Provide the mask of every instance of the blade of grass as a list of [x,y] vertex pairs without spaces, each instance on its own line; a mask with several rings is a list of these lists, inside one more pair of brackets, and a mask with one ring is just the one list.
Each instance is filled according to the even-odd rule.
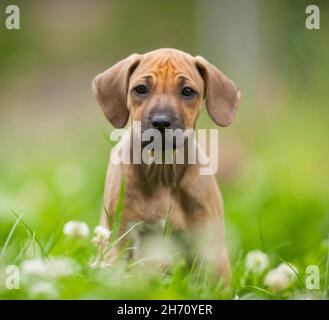
[[15,222],[8,235],[5,242],[0,254],[0,259],[4,255],[8,246],[15,231],[22,218],[23,214],[19,215],[21,216],[18,216],[16,221]]
[[201,260],[200,264],[198,266],[198,273],[196,277],[196,281],[197,283],[201,283],[201,278],[202,280],[201,274],[204,273],[204,267],[206,260],[204,256]]
[[30,246],[34,241],[34,239],[35,233],[34,233],[31,239],[29,239],[27,243],[16,258],[14,262],[14,264],[17,264],[21,259],[24,255]]
[[249,285],[244,286],[247,288],[250,288],[258,290],[269,295],[273,295],[272,293],[262,288],[255,286]]
[[108,224],[111,231],[113,228],[113,222],[109,213],[104,203],[103,207],[105,214],[107,218]]
[[136,227],[141,224],[142,224],[142,222],[138,222],[131,227],[123,234],[108,247],[100,257],[99,261],[101,262],[104,258],[107,253],[119,242],[128,234]]
[[175,228],[175,227],[176,226],[172,225],[169,231],[168,236],[168,240],[170,238]]
[[[42,255],[42,256],[46,256],[47,258],[47,253],[46,255],[43,247],[43,246],[35,234],[34,240],[38,245],[41,251]],[[22,218],[20,221],[30,234],[33,235],[34,233],[34,232]],[[13,210],[10,211],[18,218],[20,216]]]
[[[50,253],[56,245],[62,238],[63,236],[62,232],[59,232],[57,228],[57,231],[53,232],[52,232],[47,241],[44,247],[45,254],[47,255],[51,254]],[[62,224],[58,224],[56,225],[60,225]]]
[[297,278],[300,285],[302,286],[304,285],[303,282],[298,273],[292,266],[292,265],[280,257],[278,257],[281,261],[282,262],[288,266],[295,274]]
[[176,264],[177,266],[178,261],[181,257],[181,253],[179,252],[176,253],[176,254],[172,256],[172,260],[173,260],[166,269],[164,269],[161,273],[160,278],[164,277],[169,271],[169,270],[174,268],[175,266]]
[[134,267],[135,266],[146,261],[148,261],[151,259],[147,257],[144,258],[142,258],[133,262],[134,263],[129,264],[128,268]]
[[194,257],[191,268],[188,275],[190,277],[192,276],[196,267],[200,254],[199,251]]
[[115,241],[121,222],[121,218],[124,205],[125,189],[125,182],[123,178],[121,180],[120,186],[119,195],[118,199],[114,216],[112,236]]
[[170,204],[167,215],[165,222],[165,224],[163,232],[163,237],[166,237],[167,236],[167,232],[169,225],[169,216],[171,212],[172,205],[170,202]]
[[270,249],[269,251],[274,251],[280,248],[287,247],[285,246],[289,246],[293,243],[290,241],[286,242],[285,242],[275,246]]

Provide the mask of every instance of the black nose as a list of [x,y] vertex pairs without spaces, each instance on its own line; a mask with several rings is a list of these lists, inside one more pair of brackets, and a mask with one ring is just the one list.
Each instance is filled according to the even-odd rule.
[[154,115],[153,115],[151,119],[151,121],[152,127],[161,131],[163,131],[166,129],[167,129],[171,128],[172,124],[172,121],[170,116],[166,114],[160,113],[162,114],[158,113]]

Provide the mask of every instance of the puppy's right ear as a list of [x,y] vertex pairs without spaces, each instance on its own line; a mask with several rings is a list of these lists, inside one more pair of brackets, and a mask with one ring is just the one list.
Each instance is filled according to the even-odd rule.
[[129,79],[131,75],[140,62],[140,54],[134,54],[117,63],[113,66],[98,75],[93,79],[92,86],[93,92],[106,117],[114,127],[121,128],[125,126],[129,117],[129,111],[127,107],[127,98]]

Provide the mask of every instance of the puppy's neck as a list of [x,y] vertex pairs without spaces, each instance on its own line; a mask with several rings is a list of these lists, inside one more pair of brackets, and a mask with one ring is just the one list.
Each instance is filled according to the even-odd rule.
[[[177,152],[183,152],[186,159],[187,151],[185,150],[180,150],[176,152],[172,152],[170,149],[172,160],[170,163],[166,163],[165,155],[165,151],[162,152],[162,159],[161,163],[157,163],[153,162],[149,164],[145,163],[140,164],[138,168],[140,177],[144,180],[145,184],[152,188],[159,186],[174,188],[178,187],[179,183],[182,179],[187,169],[188,165],[186,160],[182,163],[177,163]],[[155,153],[154,157],[158,156]]]
[[[173,189],[177,188],[182,180],[187,170],[188,166],[192,166],[188,162],[188,150],[185,145],[184,148],[176,151],[171,150],[169,151],[164,151],[160,152],[160,156],[155,150],[155,153],[148,153],[148,159],[150,162],[146,161],[146,162],[143,161],[139,164],[133,164],[132,169],[139,182],[141,188],[147,193],[152,193],[156,188],[161,187],[165,187]],[[166,153],[169,154],[169,164],[166,160]],[[184,161],[178,160],[178,154]],[[157,157],[158,161],[154,161]],[[131,151],[132,154],[132,148]]]

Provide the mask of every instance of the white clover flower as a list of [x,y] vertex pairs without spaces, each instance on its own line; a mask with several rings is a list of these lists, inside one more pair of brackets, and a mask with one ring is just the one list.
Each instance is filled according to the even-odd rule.
[[35,299],[39,298],[55,299],[59,297],[59,294],[57,290],[54,286],[54,285],[48,282],[42,281],[32,285],[29,289],[29,293],[31,297]]
[[111,232],[108,228],[98,225],[100,226],[96,226],[94,230],[95,235],[92,240],[92,243],[97,246],[98,246],[105,243],[109,240],[111,233]]
[[152,264],[162,266],[168,265],[173,262],[174,258],[178,253],[178,249],[175,242],[173,240],[166,238],[165,240],[162,236],[154,235],[144,237],[146,238],[142,240],[139,250],[138,254],[141,259],[145,259],[151,262]]
[[45,276],[47,272],[47,265],[42,259],[36,258],[37,259],[32,259],[26,260],[22,263],[21,267],[22,273],[26,275],[41,276]]
[[296,275],[296,274],[298,271],[297,267],[291,264],[282,263],[277,267],[278,271],[279,271],[284,274],[290,279],[295,279]]
[[267,269],[269,262],[268,256],[266,254],[259,250],[253,250],[255,251],[250,251],[247,255],[245,265],[246,269],[251,272],[259,275],[263,273],[265,269]]
[[51,258],[49,261],[45,261],[38,258],[36,259],[32,259],[24,261],[21,266],[22,274],[30,276],[36,276],[44,278],[57,279],[55,278],[68,276],[73,274],[78,268],[76,264],[72,259],[68,258]]
[[77,266],[75,262],[71,259],[69,258],[65,258],[55,257],[57,258],[52,258],[48,261],[47,266],[47,276],[51,278],[56,278],[69,276],[73,274],[77,271]]
[[266,276],[264,280],[264,284],[268,287],[274,292],[279,292],[288,288],[296,278],[296,272],[298,272],[297,268],[295,266],[289,265],[282,263],[284,264],[281,264],[276,268],[269,271]]
[[64,226],[64,227],[63,231],[66,236],[71,237],[82,238],[86,238],[89,234],[89,229],[88,225],[84,222],[80,221],[68,221]]

